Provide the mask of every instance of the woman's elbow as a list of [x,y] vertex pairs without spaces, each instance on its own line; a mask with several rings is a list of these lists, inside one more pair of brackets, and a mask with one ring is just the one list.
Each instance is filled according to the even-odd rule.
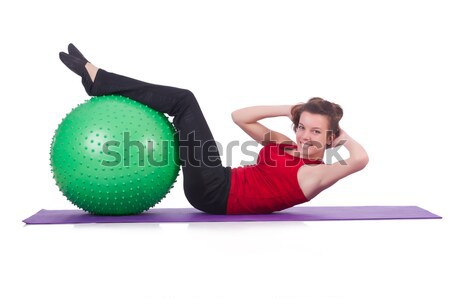
[[231,113],[231,117],[234,123],[238,124],[238,125],[242,123],[247,123],[247,121],[245,117],[245,113],[244,112],[243,114],[241,110],[236,110]]
[[363,154],[363,155],[359,157],[357,162],[358,166],[360,169],[361,170],[365,168],[369,162],[369,157],[367,153]]
[[239,117],[237,111],[238,110],[234,111],[231,113],[231,117],[233,121],[233,122],[238,123],[239,121]]

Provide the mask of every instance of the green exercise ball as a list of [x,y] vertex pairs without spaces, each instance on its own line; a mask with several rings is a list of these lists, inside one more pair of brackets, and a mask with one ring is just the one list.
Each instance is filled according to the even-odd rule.
[[161,201],[173,186],[180,171],[178,140],[174,127],[165,115],[131,99],[117,95],[106,95],[92,98],[79,105],[66,115],[56,130],[52,140],[50,152],[50,165],[56,184],[66,198],[76,206],[92,214],[105,215],[126,215],[137,214],[149,209]]

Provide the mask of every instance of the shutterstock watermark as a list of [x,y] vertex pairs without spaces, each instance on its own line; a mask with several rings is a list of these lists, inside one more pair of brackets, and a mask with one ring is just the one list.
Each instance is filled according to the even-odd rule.
[[[201,167],[216,167],[220,165],[229,166],[233,160],[233,152],[237,149],[241,160],[239,165],[244,166],[256,164],[258,160],[269,166],[280,166],[278,163],[282,160],[284,167],[294,166],[298,166],[299,158],[309,159],[310,154],[324,150],[324,145],[319,142],[311,141],[302,147],[300,151],[291,151],[296,147],[288,146],[282,146],[285,150],[281,149],[275,152],[271,150],[267,150],[260,154],[260,144],[253,140],[249,140],[242,143],[236,140],[232,141],[225,145],[217,141],[197,138],[193,132],[189,134],[186,139],[178,138],[177,134],[174,136],[177,141],[172,140],[168,141],[166,140],[158,141],[157,144],[150,140],[144,142],[131,138],[130,132],[124,132],[122,140],[109,140],[102,144],[102,152],[105,157],[102,161],[102,166],[113,167],[120,165],[129,166],[132,164],[140,167],[149,166],[164,166],[175,163],[182,166]],[[335,147],[326,149],[323,161],[327,164],[332,163],[333,158],[343,165],[347,164],[338,151],[345,144],[346,140],[341,140]],[[178,151],[172,148],[178,144]],[[281,144],[291,145],[291,142],[286,142]],[[179,152],[178,156],[173,155],[174,152]],[[268,141],[265,145],[269,145]],[[157,150],[154,146],[158,146]]]

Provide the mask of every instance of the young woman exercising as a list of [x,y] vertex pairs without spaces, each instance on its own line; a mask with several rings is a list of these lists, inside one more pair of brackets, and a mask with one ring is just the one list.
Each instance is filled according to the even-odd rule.
[[[269,213],[282,210],[308,201],[341,179],[364,168],[368,162],[368,156],[363,147],[338,126],[343,113],[340,106],[320,98],[312,98],[308,102],[295,105],[257,106],[243,108],[232,112],[232,120],[263,147],[258,154],[257,164],[232,168],[223,166],[216,143],[194,94],[186,89],[152,84],[115,74],[96,67],[88,61],[74,45],[69,44],[68,53],[60,52],[60,58],[65,65],[82,78],[82,83],[89,96],[96,96],[114,94],[125,96],[174,117],[173,122],[178,134],[185,195],[192,206],[204,212],[216,214],[236,214]],[[275,116],[287,116],[292,122],[295,135],[295,141],[280,133],[271,130],[257,121],[261,119]],[[342,144],[350,153],[349,158],[330,164],[324,164],[323,159],[325,149],[335,147]]]

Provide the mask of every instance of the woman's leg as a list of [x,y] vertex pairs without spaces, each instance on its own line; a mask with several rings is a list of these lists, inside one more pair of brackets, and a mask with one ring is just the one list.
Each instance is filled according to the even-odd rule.
[[151,84],[99,69],[93,82],[89,79],[87,71],[83,76],[83,84],[88,94],[92,96],[97,96],[109,94],[116,94],[128,97],[159,111],[174,117],[173,122],[178,134],[180,150],[179,150],[184,182],[184,192],[189,202],[196,208],[205,212],[219,214],[225,214],[230,181],[230,167],[223,167],[219,152],[216,143],[194,94],[190,90],[173,87]]

